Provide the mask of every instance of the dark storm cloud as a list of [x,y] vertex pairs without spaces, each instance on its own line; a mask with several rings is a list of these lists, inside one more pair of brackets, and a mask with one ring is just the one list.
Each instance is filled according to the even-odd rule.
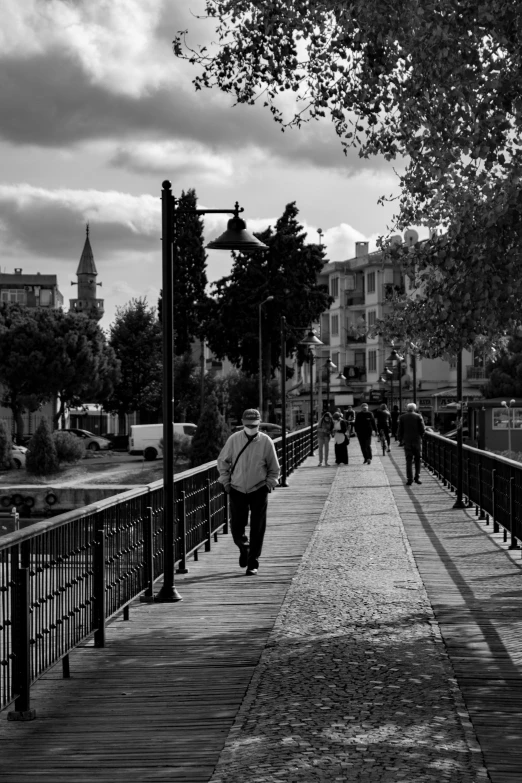
[[[301,131],[295,130],[282,133],[267,111],[260,106],[235,108],[220,96],[210,92],[195,92],[189,83],[183,89],[178,86],[150,88],[139,97],[112,91],[90,81],[80,64],[62,52],[52,51],[42,55],[21,58],[12,56],[0,59],[0,102],[3,108],[0,120],[0,137],[15,145],[31,145],[53,148],[61,148],[92,140],[165,140],[191,141],[210,146],[219,153],[236,152],[240,148],[257,147],[267,155],[295,163],[335,169],[348,174],[362,166],[355,150],[345,157],[331,125],[310,123]],[[365,167],[380,168],[380,161],[365,161]],[[176,64],[173,57],[173,83]],[[132,160],[125,163],[132,168]]]

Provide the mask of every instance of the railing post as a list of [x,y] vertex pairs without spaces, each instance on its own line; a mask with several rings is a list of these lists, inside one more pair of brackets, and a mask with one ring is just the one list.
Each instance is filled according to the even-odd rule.
[[483,506],[483,477],[482,462],[482,458],[479,458],[478,478],[479,482],[479,504],[480,510],[479,519],[484,520],[486,515],[485,514]]
[[205,492],[205,509],[207,528],[207,534],[205,544],[205,552],[211,552],[212,530],[212,524],[211,501],[211,483],[210,478],[207,477],[206,481]]
[[[229,498],[229,494],[224,494],[225,510],[225,515],[224,513],[225,522],[223,528],[223,534],[228,534],[229,530],[229,515],[230,511]],[[218,538],[217,530],[214,535],[214,541],[217,542]]]
[[510,520],[510,526],[511,540],[509,550],[516,550],[521,548],[517,543],[517,540],[514,534],[515,507],[514,498],[514,487],[515,477],[512,475],[510,478],[510,514],[509,512]]
[[181,517],[179,521],[180,549],[180,562],[176,573],[188,573],[188,570],[186,566],[186,553],[187,549],[186,542],[186,491],[182,489],[180,494],[181,498]]
[[494,534],[499,532],[499,527],[498,523],[496,519],[496,469],[492,469],[492,508],[493,530]]
[[94,636],[94,646],[98,648],[105,648],[105,622],[106,618],[105,607],[106,577],[105,567],[106,553],[106,547],[105,532],[104,528],[99,528],[96,532],[96,536],[94,554],[94,599],[96,630]]
[[12,650],[14,658],[13,687],[14,691],[17,695],[15,702],[15,710],[8,713],[7,718],[11,721],[27,721],[36,719],[36,711],[30,707],[31,664],[30,651],[30,601],[29,568],[17,568],[14,577],[13,623]]
[[147,515],[144,520],[144,558],[145,582],[147,586],[144,593],[140,597],[140,602],[147,603],[154,602],[154,563],[153,540],[153,510],[151,506],[146,507]]

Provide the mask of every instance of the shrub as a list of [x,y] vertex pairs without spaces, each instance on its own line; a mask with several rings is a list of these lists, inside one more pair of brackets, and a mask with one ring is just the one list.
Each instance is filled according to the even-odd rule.
[[[173,462],[175,465],[179,457],[191,458],[191,437],[174,433],[173,438]],[[163,438],[161,438],[159,443],[163,450]]]
[[49,425],[46,419],[42,419],[28,445],[28,451],[26,455],[26,467],[28,472],[37,475],[47,475],[55,473],[59,470],[59,463],[56,448]]
[[52,438],[54,442],[59,462],[63,462],[72,464],[77,462],[85,456],[85,446],[82,440],[72,433],[65,432],[58,430],[53,433]]
[[197,429],[193,437],[191,447],[191,462],[194,467],[217,459],[220,452],[229,435],[229,429],[223,417],[219,412],[217,398],[213,392],[208,398],[198,423]]
[[11,465],[11,441],[10,434],[4,422],[0,420],[0,469],[8,469]]

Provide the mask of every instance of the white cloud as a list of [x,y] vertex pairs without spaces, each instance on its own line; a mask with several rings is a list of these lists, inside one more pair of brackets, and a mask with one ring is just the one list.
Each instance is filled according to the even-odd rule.
[[132,171],[140,173],[160,173],[175,178],[186,175],[197,177],[201,180],[219,182],[229,178],[233,175],[233,168],[230,156],[215,152],[210,148],[198,143],[178,140],[180,141],[148,142],[139,141],[119,146],[111,159],[111,164]]

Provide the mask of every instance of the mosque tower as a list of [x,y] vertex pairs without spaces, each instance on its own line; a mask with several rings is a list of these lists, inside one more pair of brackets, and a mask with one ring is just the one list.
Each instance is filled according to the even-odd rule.
[[86,237],[84,246],[76,274],[78,279],[77,283],[73,282],[70,285],[78,285],[78,299],[70,299],[70,311],[84,313],[95,320],[99,320],[103,317],[104,311],[104,300],[97,298],[96,285],[101,286],[102,282],[96,283],[97,272],[89,237],[89,223],[86,226]]

